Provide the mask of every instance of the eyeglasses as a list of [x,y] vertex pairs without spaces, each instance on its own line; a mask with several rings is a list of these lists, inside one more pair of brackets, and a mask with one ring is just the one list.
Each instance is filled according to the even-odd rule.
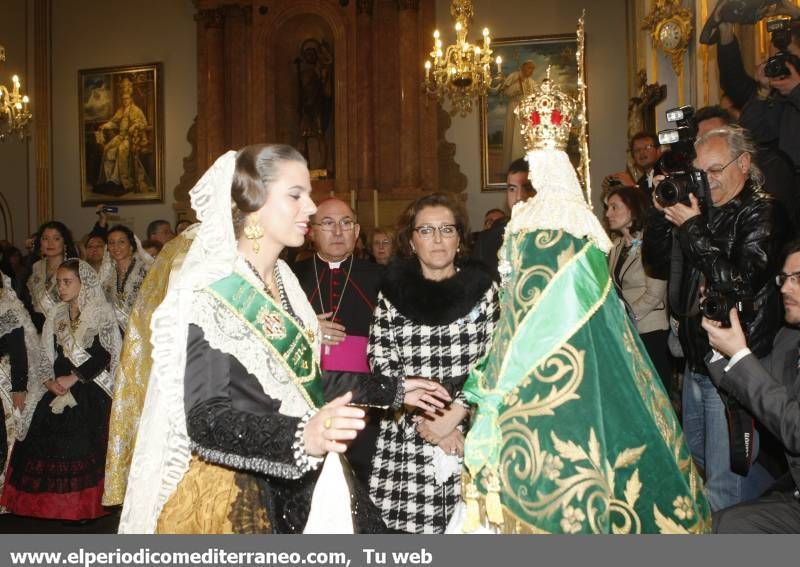
[[413,229],[413,230],[417,232],[422,239],[429,239],[433,237],[435,232],[438,231],[442,238],[454,238],[458,233],[456,225],[450,224],[445,224],[438,227],[430,225],[422,225]]
[[744,152],[742,152],[735,157],[723,166],[714,166],[704,171],[708,175],[712,175],[716,176],[721,174],[727,167],[736,161],[742,156]]
[[342,231],[349,231],[353,230],[356,223],[352,218],[347,217],[339,220],[338,222],[331,219],[325,219],[318,223],[310,223],[314,226],[318,226],[322,230],[328,232],[334,232],[337,224],[339,225]]
[[788,280],[792,285],[797,286],[800,282],[800,270],[792,273],[787,274],[783,273],[778,274],[775,278],[775,283],[781,288]]
[[390,246],[392,242],[391,240],[387,239],[383,239],[381,240],[377,240],[373,242],[374,245],[379,247],[383,247]]
[[656,149],[656,146],[653,144],[648,144],[646,145],[632,148],[631,153],[636,153]]

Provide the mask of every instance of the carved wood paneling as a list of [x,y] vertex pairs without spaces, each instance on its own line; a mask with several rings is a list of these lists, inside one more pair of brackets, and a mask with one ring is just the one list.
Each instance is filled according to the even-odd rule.
[[[349,191],[357,189],[359,204],[371,210],[372,189],[379,189],[383,219],[384,201],[392,210],[399,209],[423,190],[439,189],[440,163],[443,153],[451,188],[458,186],[461,177],[449,146],[439,147],[437,104],[425,105],[421,89],[421,54],[435,22],[435,6],[414,0],[358,0],[348,9],[343,9],[338,0],[238,0],[198,0],[198,108],[195,171],[187,161],[186,172],[175,192],[177,209],[185,204],[190,183],[224,150],[250,143],[280,141],[294,143],[281,138],[278,116],[290,107],[293,101],[279,100],[280,82],[295,81],[297,76],[287,71],[276,50],[283,33],[304,18],[327,25],[335,53],[334,82],[335,180],[315,182],[315,195],[331,191],[349,201]],[[368,209],[360,212],[361,220],[368,220]]]

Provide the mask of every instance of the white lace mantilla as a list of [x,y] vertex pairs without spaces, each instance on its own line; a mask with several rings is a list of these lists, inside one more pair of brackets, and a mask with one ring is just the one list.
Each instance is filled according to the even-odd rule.
[[35,263],[32,267],[31,275],[28,280],[27,284],[31,297],[32,304],[35,311],[46,316],[60,301],[57,291],[56,279],[53,275],[48,282],[47,275],[47,260],[43,258]]
[[560,150],[535,150],[526,154],[530,170],[529,179],[537,192],[536,196],[524,202],[517,203],[513,209],[511,219],[506,228],[506,236],[523,231],[546,230],[562,230],[577,238],[588,238],[607,255],[613,245],[597,217],[585,201],[577,175],[566,153]]
[[[11,286],[11,280],[3,273],[3,286],[0,290],[0,337],[21,327],[23,330],[28,366],[26,390],[26,402],[22,413],[14,411],[13,430],[18,440],[23,440],[26,436],[35,409],[39,401],[47,390],[43,383],[53,377],[53,368],[44,355],[39,337],[27,311]],[[10,394],[11,390],[10,361],[7,357],[3,357],[0,361],[2,365],[2,384],[1,388],[6,395],[7,403],[11,401]],[[9,455],[11,449],[9,444]]]
[[125,282],[121,293],[117,292],[119,274],[115,268],[107,278],[104,285],[105,294],[113,308],[118,324],[122,330],[127,329],[129,317],[142,284],[152,264],[152,259],[149,255],[145,256],[136,253],[132,260],[134,264],[128,277]]

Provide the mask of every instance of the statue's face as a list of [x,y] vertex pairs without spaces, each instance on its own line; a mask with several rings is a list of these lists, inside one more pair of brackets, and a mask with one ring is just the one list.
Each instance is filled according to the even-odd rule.
[[315,64],[318,58],[316,50],[312,48],[307,48],[303,50],[303,56],[306,62],[311,64]]

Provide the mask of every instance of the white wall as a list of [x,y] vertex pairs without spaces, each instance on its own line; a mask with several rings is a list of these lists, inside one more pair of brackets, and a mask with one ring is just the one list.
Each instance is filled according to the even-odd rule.
[[138,234],[143,236],[148,222],[158,218],[174,221],[173,191],[183,171],[182,159],[190,153],[190,146],[186,140],[186,134],[196,114],[197,103],[196,50],[196,25],[193,19],[194,7],[191,0],[72,0],[53,2],[52,29],[53,154],[52,158],[55,216],[72,228],[76,238],[88,232],[95,220],[94,207],[80,207],[80,165],[78,119],[78,69],[163,62],[165,149],[164,153],[165,179],[164,204],[127,204],[120,207],[119,220],[127,224]]
[[[592,182],[596,211],[598,206],[597,197],[601,180],[606,174],[624,169],[627,144],[627,84],[625,26],[625,0],[561,0],[557,3],[550,0],[473,0],[474,14],[473,28],[479,30],[488,26],[494,38],[574,33],[582,8],[587,8],[586,23],[590,153]],[[458,144],[455,159],[468,179],[468,194],[467,207],[473,227],[480,227],[486,209],[505,206],[503,193],[480,193],[479,119],[477,110],[465,118],[454,117],[452,125],[446,134],[447,140]],[[437,0],[437,25],[443,33],[446,45],[455,39],[449,12],[450,0]]]
[[[23,244],[29,229],[28,215],[30,206],[27,189],[29,182],[27,159],[30,140],[21,143],[15,139],[7,139],[0,146],[0,191],[10,210],[11,220],[8,227],[0,219],[0,238],[8,238],[19,246]],[[0,82],[10,90],[12,85],[11,77],[16,74],[21,78],[22,90],[25,94],[32,95],[32,73],[28,72],[32,65],[32,54],[28,51],[26,19],[26,0],[3,0],[0,18],[0,43],[6,48],[6,63],[0,63]]]

